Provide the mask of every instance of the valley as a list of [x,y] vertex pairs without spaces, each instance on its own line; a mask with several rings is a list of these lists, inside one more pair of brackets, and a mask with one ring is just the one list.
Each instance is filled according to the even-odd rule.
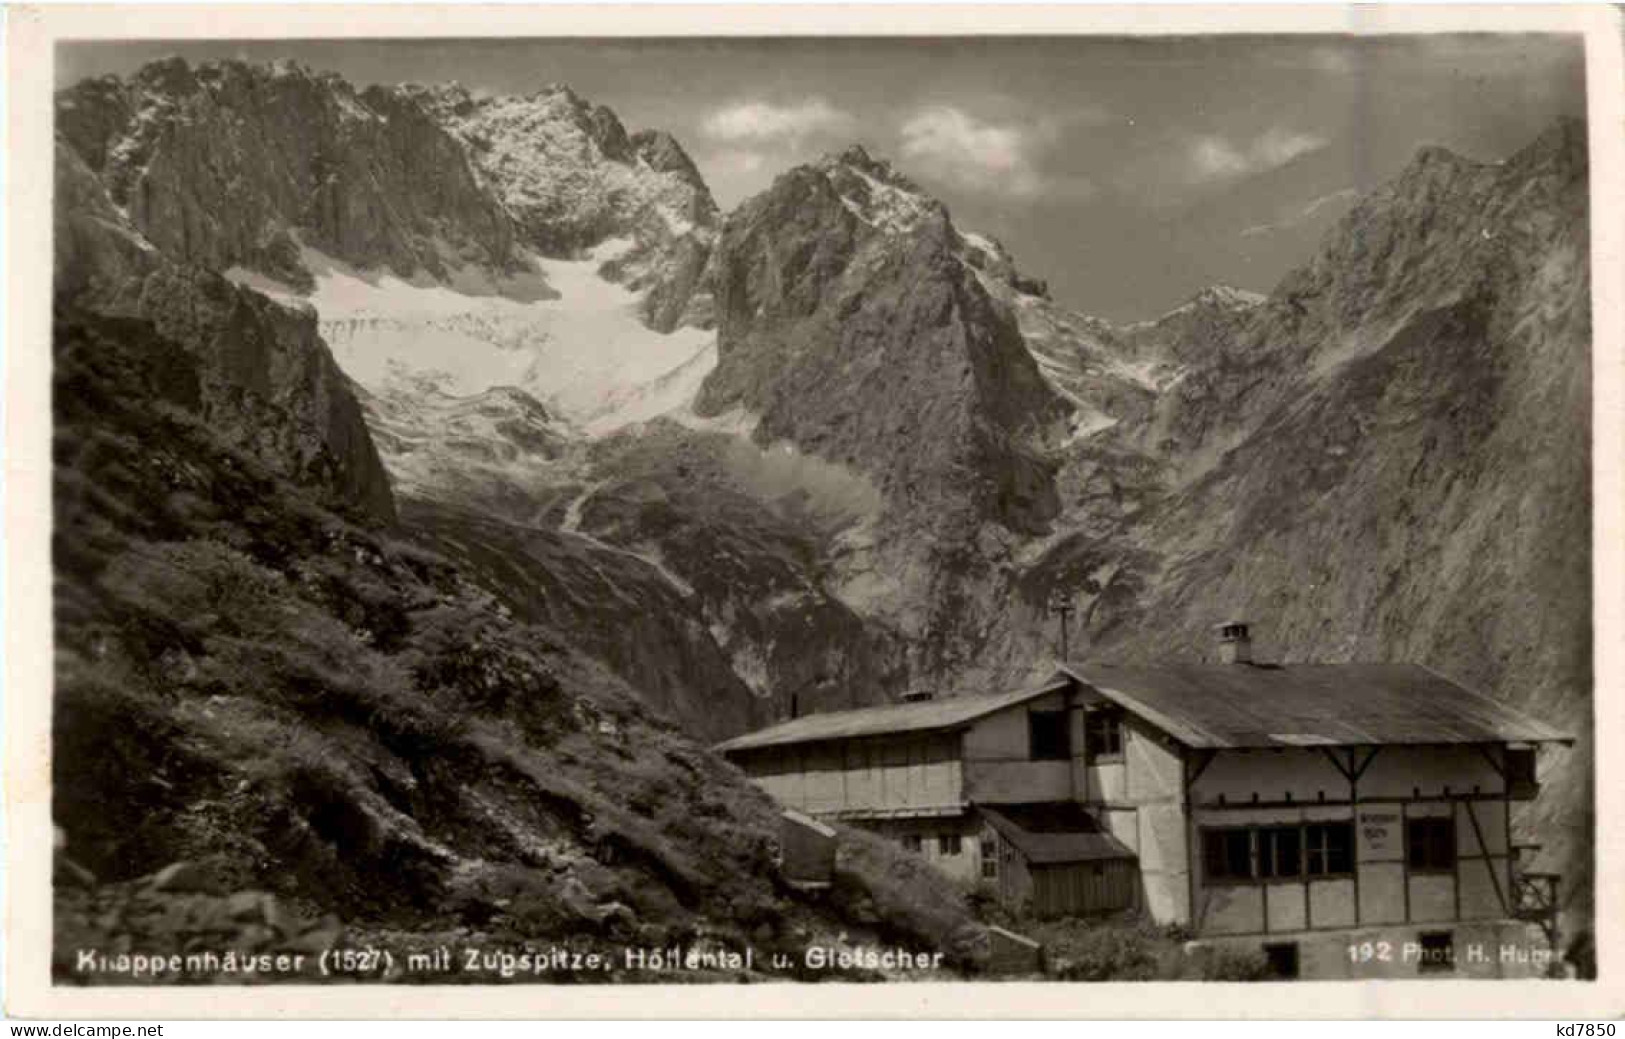
[[[409,647],[454,607],[536,676],[478,678],[500,700],[438,767],[439,730],[378,736],[367,721],[400,705],[360,703],[330,731],[296,687],[284,703],[199,679],[220,717],[151,687],[174,760],[213,776],[212,726],[312,728],[285,751],[311,767],[327,752],[348,763],[319,796],[369,821],[372,857],[404,855],[431,893],[483,873],[525,888],[512,862],[568,861],[599,906],[631,900],[632,870],[661,878],[634,914],[686,922],[725,913],[706,848],[752,848],[770,828],[767,802],[702,747],[797,713],[890,703],[910,691],[985,692],[1029,683],[1056,663],[1054,596],[1077,604],[1072,656],[1123,661],[1201,658],[1213,623],[1245,614],[1267,659],[1420,662],[1559,725],[1591,731],[1588,179],[1583,124],[1564,122],[1499,163],[1429,148],[1337,222],[1319,248],[1266,295],[1214,285],[1155,318],[1125,325],[1070,311],[983,229],[973,232],[892,163],[857,146],[782,172],[766,190],[724,213],[680,143],[660,131],[627,132],[614,113],[556,85],[526,97],[485,97],[454,86],[357,87],[293,64],[156,62],[130,78],[89,80],[59,95],[57,295],[76,341],[137,340],[187,357],[184,388],[136,357],[149,396],[179,393],[202,444],[167,476],[106,471],[109,500],[82,492],[108,558],[146,559],[141,541],[222,540],[234,553],[208,565],[247,568],[277,616],[293,593],[347,649],[311,672],[317,687],[352,656],[386,678],[407,667],[430,697],[456,697],[468,676]],[[1562,758],[1526,823],[1559,836],[1541,853],[1568,877],[1576,920],[1589,913],[1592,751],[1587,737]],[[241,635],[146,619],[166,635],[115,658],[142,675],[190,672]],[[751,861],[770,934],[839,925],[840,918],[773,889],[770,868]],[[726,791],[700,822],[624,816],[628,797],[663,804],[675,791],[697,804]],[[258,480],[246,519],[216,515],[234,451]],[[135,876],[110,834],[68,834],[99,872]],[[531,682],[555,699],[579,688],[567,734],[531,718]],[[605,821],[629,851],[600,870],[581,859],[601,836],[566,801]],[[75,412],[70,467],[100,458],[94,414]],[[219,804],[239,813],[301,811],[299,790],[248,804],[218,787]],[[680,764],[648,765],[647,789],[616,790],[608,761],[641,770],[655,750]],[[155,532],[133,504],[165,478],[171,516]],[[436,727],[462,711],[439,699],[400,707]],[[67,639],[102,690],[90,626]],[[62,579],[99,589],[111,563],[98,557]],[[544,810],[521,807],[525,782],[543,790]],[[229,812],[221,831],[262,832]],[[551,789],[553,767],[583,787]],[[125,586],[134,616],[153,607]],[[108,393],[113,373],[85,375]]]

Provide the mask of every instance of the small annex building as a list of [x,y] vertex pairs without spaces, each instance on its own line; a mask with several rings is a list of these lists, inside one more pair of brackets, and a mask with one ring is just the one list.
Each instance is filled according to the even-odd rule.
[[[1537,973],[1554,946],[1558,877],[1528,869],[1534,846],[1515,843],[1512,806],[1536,795],[1538,749],[1572,737],[1422,666],[1409,664],[1254,664],[1244,623],[1221,627],[1221,663],[1142,666],[1078,663],[1029,689],[805,716],[729,740],[717,748],[781,803],[815,818],[843,820],[888,834],[951,875],[992,890],[1006,905],[1043,917],[1140,909],[1159,922],[1182,924],[1206,943],[1261,945],[1282,975],[1314,977]],[[1384,940],[1396,951],[1393,960],[1352,963],[1349,948]],[[1508,946],[1530,954],[1509,964],[1501,955]]]

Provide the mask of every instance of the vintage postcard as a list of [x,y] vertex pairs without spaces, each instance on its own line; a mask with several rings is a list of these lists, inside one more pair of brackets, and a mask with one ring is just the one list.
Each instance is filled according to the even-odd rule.
[[8,1012],[36,1016],[922,1015],[927,1016],[1616,1016],[1625,1011],[1620,935],[1619,740],[1619,498],[1621,70],[1618,12],[1593,8],[317,8],[24,8],[11,18],[7,446]]

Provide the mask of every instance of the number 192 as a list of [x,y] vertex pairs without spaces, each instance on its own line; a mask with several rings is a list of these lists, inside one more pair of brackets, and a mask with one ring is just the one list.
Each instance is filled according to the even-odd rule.
[[1392,961],[1392,943],[1385,941],[1352,943],[1347,947],[1352,963],[1387,962]]

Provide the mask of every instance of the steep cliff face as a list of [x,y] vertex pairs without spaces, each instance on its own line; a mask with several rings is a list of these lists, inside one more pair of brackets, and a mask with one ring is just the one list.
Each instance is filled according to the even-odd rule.
[[385,520],[395,517],[390,485],[354,394],[317,332],[316,314],[307,309],[287,308],[253,291],[237,287],[214,273],[191,268],[166,267],[142,281],[132,312],[151,319],[161,333],[188,347],[201,364],[205,418],[217,432],[240,443],[300,482],[331,488]]
[[83,82],[57,97],[57,133],[106,184],[111,199],[149,240],[172,259],[221,271],[239,265],[303,288],[312,280],[299,249],[303,243],[359,265],[443,278],[466,264],[506,271],[516,263],[512,222],[497,203],[480,188],[459,144],[408,96],[381,88],[358,92],[341,78],[288,63],[261,66],[229,61],[191,66],[179,58],[150,64],[127,79],[109,77]]
[[395,517],[390,483],[349,384],[318,335],[316,316],[308,307],[289,307],[234,284],[212,270],[175,263],[126,220],[109,198],[103,185],[73,151],[58,145],[56,175],[56,293],[59,304],[151,320],[163,335],[187,349],[199,371],[200,406],[219,435],[254,454],[279,473],[387,521]]
[[685,606],[701,618],[711,638],[762,705],[755,713],[776,721],[793,713],[869,706],[905,692],[904,641],[843,601],[830,555],[843,534],[869,519],[880,506],[874,486],[838,467],[780,445],[764,450],[732,434],[690,429],[667,419],[595,444],[590,462],[599,481],[583,489],[566,511],[577,530],[654,559],[688,589]]
[[965,246],[943,207],[886,166],[856,149],[812,167],[795,169],[730,216],[721,234],[711,272],[718,313],[718,362],[695,403],[698,413],[714,415],[739,406],[761,418],[755,434],[762,441],[782,440],[871,474],[890,498],[920,493],[955,464],[965,462],[978,478],[962,489],[978,513],[1022,532],[1041,529],[1055,509],[1047,471],[1034,446],[1065,409],[1041,378],[1009,313],[994,304],[962,256]]
[[991,297],[967,257],[973,250],[941,206],[892,169],[858,149],[791,171],[729,216],[719,236],[709,272],[718,318],[718,361],[695,401],[698,414],[717,416],[737,409],[750,416],[759,445],[780,442],[862,475],[877,487],[884,506],[874,521],[843,539],[837,566],[845,599],[909,639],[914,672],[927,675],[955,666],[977,641],[970,600],[995,592],[1001,576],[979,543],[1041,532],[1058,510],[1046,443],[1059,434],[1067,408],[1040,373],[1011,312]]

